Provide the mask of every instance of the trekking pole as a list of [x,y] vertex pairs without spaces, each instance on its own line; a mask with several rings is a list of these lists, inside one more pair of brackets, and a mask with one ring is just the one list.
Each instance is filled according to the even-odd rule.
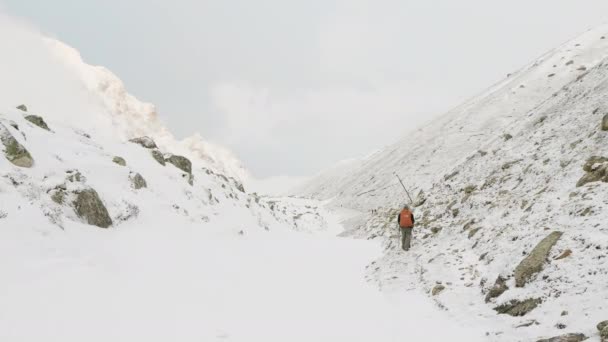
[[399,176],[395,171],[394,174],[397,178],[402,186],[410,201],[410,204],[413,204],[413,201],[409,193],[404,184]]

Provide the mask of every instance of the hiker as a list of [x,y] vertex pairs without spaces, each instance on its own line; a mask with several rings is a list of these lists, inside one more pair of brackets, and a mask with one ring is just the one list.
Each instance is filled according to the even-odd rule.
[[408,251],[410,249],[412,233],[412,229],[415,223],[414,216],[408,205],[406,204],[398,216],[398,225],[401,231],[401,237],[402,247],[404,251]]

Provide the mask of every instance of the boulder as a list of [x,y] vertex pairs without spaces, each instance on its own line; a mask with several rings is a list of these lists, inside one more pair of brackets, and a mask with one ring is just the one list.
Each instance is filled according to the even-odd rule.
[[76,198],[73,203],[77,215],[89,224],[102,228],[107,228],[112,225],[112,221],[105,206],[94,189],[87,189],[76,192]]
[[30,154],[13,136],[8,129],[4,125],[0,123],[0,140],[4,146],[4,153],[7,160],[8,160],[13,164],[19,167],[30,168],[34,165],[34,160]]
[[513,300],[498,306],[493,309],[500,314],[507,314],[515,317],[519,316],[523,316],[535,309],[543,301],[539,298],[531,298],[522,301],[518,300]]
[[579,334],[569,333],[571,334],[567,334],[551,338],[538,340],[537,342],[579,342],[589,339],[583,334]]
[[146,181],[141,174],[137,173],[135,174],[130,176],[130,179],[132,187],[136,190],[138,190],[142,188],[147,188],[147,183]]
[[498,276],[492,288],[490,289],[485,298],[486,303],[491,301],[490,300],[498,297],[508,290],[509,288],[506,284],[506,279],[501,276]]
[[189,174],[193,173],[192,172],[192,165],[190,160],[185,157],[177,155],[171,155],[167,158],[165,158],[165,161],[170,163],[172,164],[181,170]]
[[604,322],[600,322],[597,326],[597,328],[600,334],[601,340],[601,342],[608,342],[608,321],[602,321]]
[[608,131],[608,114],[605,114],[602,120],[601,129],[604,131]]
[[516,268],[514,273],[515,281],[517,287],[523,287],[533,276],[541,271],[547,259],[552,247],[555,245],[562,235],[562,232],[555,231],[550,234],[541,241],[537,245],[527,257],[523,260],[520,263]]
[[122,166],[126,166],[126,162],[124,158],[118,156],[114,156],[116,157],[113,157],[113,162],[117,164]]
[[50,129],[42,117],[35,115],[28,115],[24,117],[26,120],[39,127],[48,131],[50,131]]
[[16,107],[16,108],[22,111],[27,112],[28,110],[27,106],[23,104],[20,105]]
[[153,139],[149,137],[145,136],[141,137],[135,138],[129,140],[130,142],[138,144],[145,148],[150,149],[155,149],[158,147],[157,146]]
[[167,165],[166,164],[163,154],[158,150],[156,149],[152,149],[151,152],[152,157],[160,164],[163,166]]
[[481,227],[476,228],[472,229],[469,232],[468,237],[469,239],[473,238],[476,234],[478,232],[481,230]]

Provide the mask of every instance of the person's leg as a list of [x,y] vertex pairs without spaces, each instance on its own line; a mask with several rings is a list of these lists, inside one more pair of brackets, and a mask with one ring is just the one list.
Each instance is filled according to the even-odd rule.
[[404,250],[409,250],[411,246],[412,230],[413,229],[402,229],[406,232],[404,234],[405,236],[404,246]]
[[407,229],[402,228],[398,228],[400,229],[401,237],[401,245],[403,250],[407,250],[406,248],[407,230]]

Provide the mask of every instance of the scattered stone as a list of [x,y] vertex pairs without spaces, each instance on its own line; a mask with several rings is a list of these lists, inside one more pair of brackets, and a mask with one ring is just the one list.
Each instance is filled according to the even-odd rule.
[[440,227],[433,227],[432,226],[431,231],[433,234],[439,234],[437,233],[441,232],[442,228]]
[[506,279],[501,276],[498,276],[495,283],[491,289],[490,289],[485,298],[486,303],[490,302],[490,300],[498,297],[508,290],[509,288],[506,284]]
[[124,158],[118,156],[114,156],[112,161],[117,164],[122,166],[126,166],[126,162]]
[[145,148],[150,149],[155,149],[158,147],[157,146],[153,139],[149,137],[145,136],[141,137],[135,138],[129,140],[130,142],[138,144]]
[[77,197],[73,203],[76,213],[79,217],[86,220],[88,224],[103,228],[107,228],[112,225],[112,221],[105,206],[94,189],[89,188],[89,189],[82,190],[76,193]]
[[472,229],[469,232],[468,237],[470,240],[473,236],[474,237],[475,234],[481,230],[481,227],[476,228]]
[[608,320],[600,322],[597,326],[598,331],[603,331],[607,326],[608,328]]
[[136,190],[142,189],[143,188],[147,188],[147,183],[146,181],[141,174],[137,173],[135,174],[130,176],[130,179],[132,187]]
[[440,285],[436,285],[432,290],[432,296],[434,296],[438,295],[446,289],[444,285],[438,284]]
[[523,287],[532,277],[532,276],[541,271],[546,260],[552,248],[557,242],[562,235],[562,232],[555,231],[550,234],[541,241],[532,251],[516,268],[514,273],[516,286],[519,287]]
[[540,324],[537,320],[533,319],[532,320],[528,320],[514,327],[517,328],[529,327],[533,325],[538,325]]
[[0,123],[0,139],[4,147],[4,152],[6,159],[10,161],[13,164],[19,167],[30,168],[33,166],[34,162],[33,158],[27,150],[14,138],[10,132],[4,125]]
[[84,182],[86,181],[86,177],[83,176],[80,172],[76,170],[77,171],[71,170],[69,170],[65,172],[69,174],[68,175],[66,178],[67,181],[72,182]]
[[513,136],[511,134],[507,133],[506,132],[503,136],[504,140],[507,141],[513,138]]
[[27,112],[28,110],[27,106],[23,104],[20,105],[16,107],[16,108],[22,111]]
[[568,66],[574,64],[574,61],[572,60],[570,60],[564,65]]
[[500,314],[507,314],[516,317],[525,315],[535,309],[543,301],[539,298],[531,298],[523,301],[517,300],[512,300],[499,306],[493,309]]
[[562,330],[566,328],[567,326],[565,324],[561,323],[557,323],[555,326],[557,329]]
[[608,131],[608,114],[605,114],[602,120],[601,129],[604,131]]
[[572,334],[567,334],[551,338],[538,340],[537,342],[579,342],[589,339],[583,334],[576,334],[570,333]]
[[55,189],[52,194],[51,196],[51,200],[56,203],[60,205],[63,205],[65,201],[66,194],[64,190],[62,189]]
[[166,163],[162,153],[158,150],[156,149],[152,149],[154,150],[151,150],[152,157],[160,164],[165,167]]
[[177,155],[171,155],[167,158],[165,158],[165,161],[170,163],[172,164],[181,170],[189,174],[193,173],[192,172],[192,165],[190,161],[190,160],[185,157]]
[[553,260],[561,260],[566,258],[572,255],[572,250],[568,249],[567,249],[563,252],[557,257]]
[[570,313],[569,312],[564,310],[563,312],[562,310],[561,316],[566,316]]
[[50,131],[50,129],[47,124],[41,116],[33,115],[28,115],[24,117],[26,120],[39,127],[48,131]]

